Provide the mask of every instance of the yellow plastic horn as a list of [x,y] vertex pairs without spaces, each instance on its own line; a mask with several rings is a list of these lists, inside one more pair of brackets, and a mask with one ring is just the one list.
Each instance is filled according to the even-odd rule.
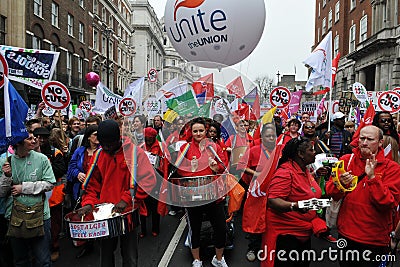
[[345,192],[350,192],[354,190],[356,188],[358,180],[358,176],[354,176],[353,174],[353,178],[350,184],[349,188],[346,188],[341,184],[340,179],[340,175],[346,172],[346,171],[344,168],[344,162],[345,161],[341,160],[337,162],[336,162],[333,168],[332,169],[332,180],[335,185],[338,189],[339,190],[344,193]]

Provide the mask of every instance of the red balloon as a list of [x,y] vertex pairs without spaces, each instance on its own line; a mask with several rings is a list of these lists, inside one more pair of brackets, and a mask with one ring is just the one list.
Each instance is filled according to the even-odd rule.
[[98,74],[94,72],[91,72],[87,73],[85,77],[86,81],[87,84],[92,87],[96,87],[99,82],[100,82],[100,78]]

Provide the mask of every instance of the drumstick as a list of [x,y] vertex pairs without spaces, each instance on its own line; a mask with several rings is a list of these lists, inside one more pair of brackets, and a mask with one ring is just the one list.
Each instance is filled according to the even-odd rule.
[[84,213],[81,217],[81,222],[85,221],[84,220],[85,215]]

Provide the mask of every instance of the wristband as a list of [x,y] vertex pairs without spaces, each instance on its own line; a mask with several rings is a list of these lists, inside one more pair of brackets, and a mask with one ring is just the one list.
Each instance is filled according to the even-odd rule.
[[295,203],[293,202],[291,202],[290,210],[293,211],[294,211]]

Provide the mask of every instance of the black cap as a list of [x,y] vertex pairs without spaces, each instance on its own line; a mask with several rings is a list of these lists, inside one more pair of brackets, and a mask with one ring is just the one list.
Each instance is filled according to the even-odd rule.
[[118,123],[114,120],[105,120],[100,123],[98,127],[97,134],[97,138],[100,143],[110,143],[121,140],[120,139],[120,131]]
[[38,127],[40,128],[36,128],[33,132],[34,136],[49,136],[50,134],[50,132],[47,128],[43,127]]

